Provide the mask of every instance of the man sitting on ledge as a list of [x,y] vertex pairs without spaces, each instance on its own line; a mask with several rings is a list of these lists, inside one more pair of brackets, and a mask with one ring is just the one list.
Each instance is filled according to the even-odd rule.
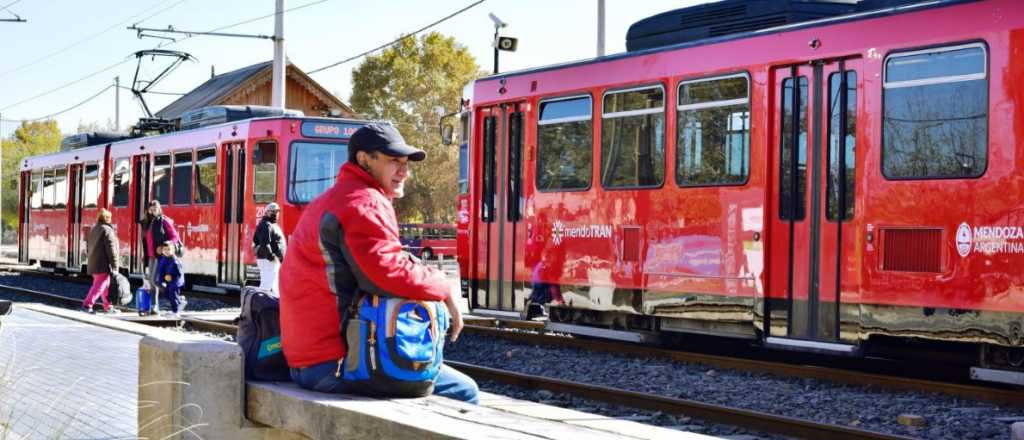
[[[461,314],[453,299],[444,273],[413,260],[402,250],[392,200],[404,196],[404,181],[410,176],[409,161],[423,161],[426,152],[408,145],[392,125],[370,124],[354,132],[348,147],[348,162],[341,167],[336,183],[306,207],[290,239],[291,245],[280,275],[280,314],[282,347],[294,381],[301,387],[321,392],[342,393],[350,392],[342,378],[341,369],[346,352],[341,323],[358,291],[380,293],[389,296],[432,301],[444,301],[451,318],[451,341],[456,340],[463,325]],[[473,379],[443,364],[434,385],[434,394],[474,403],[478,400],[478,388]]]

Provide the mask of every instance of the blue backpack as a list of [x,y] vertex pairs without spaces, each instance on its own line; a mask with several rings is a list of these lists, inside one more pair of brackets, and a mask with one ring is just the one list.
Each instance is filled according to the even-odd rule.
[[352,392],[374,396],[401,397],[421,397],[432,393],[435,380],[443,362],[443,343],[450,322],[444,303],[370,295],[363,295],[354,303],[345,327],[345,336],[348,348],[342,368],[343,378]]

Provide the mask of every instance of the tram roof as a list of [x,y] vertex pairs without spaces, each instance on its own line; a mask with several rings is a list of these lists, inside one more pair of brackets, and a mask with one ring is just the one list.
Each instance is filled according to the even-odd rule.
[[722,36],[703,39],[646,49],[619,53],[603,56],[501,73],[480,78],[475,83],[479,83],[566,68],[583,66],[591,64],[637,57],[681,49],[709,45],[778,33],[801,30],[823,26],[901,14],[964,3],[972,3],[982,0],[933,0],[918,3],[908,4],[800,22]]
[[294,117],[270,116],[222,123],[194,129],[170,132],[157,135],[125,139],[114,142],[36,156],[27,157],[22,162],[20,170],[44,169],[56,166],[102,160],[107,146],[111,146],[111,158],[126,157],[138,152],[141,147],[148,153],[170,151],[188,146],[195,147],[211,146],[234,141],[245,141],[248,137],[250,124],[254,122],[277,120],[317,121],[335,123],[365,123],[370,121],[344,118],[304,117]]

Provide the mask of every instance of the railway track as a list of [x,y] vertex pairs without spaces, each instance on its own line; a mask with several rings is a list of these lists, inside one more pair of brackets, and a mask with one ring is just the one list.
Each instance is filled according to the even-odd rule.
[[[978,386],[868,373],[862,371],[746,359],[662,349],[646,346],[608,341],[575,338],[534,332],[508,331],[502,328],[478,326],[467,326],[468,330],[476,333],[534,344],[538,344],[670,360],[678,362],[701,364],[721,368],[791,377],[808,378],[860,386],[871,386],[892,390],[902,390],[929,393],[940,393],[969,399],[1016,406],[1024,406],[1024,391],[984,386]],[[517,328],[510,325],[505,328]]]

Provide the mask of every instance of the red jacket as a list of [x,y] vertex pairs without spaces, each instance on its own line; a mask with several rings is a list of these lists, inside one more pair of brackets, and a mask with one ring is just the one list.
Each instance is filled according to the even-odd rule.
[[346,350],[341,333],[342,316],[358,291],[423,300],[442,301],[450,294],[450,287],[443,272],[412,261],[401,246],[396,218],[392,204],[376,181],[366,172],[352,163],[344,163],[334,186],[311,202],[304,210],[290,239],[291,243],[280,273],[280,320],[283,351],[290,367],[297,368],[343,358]]

